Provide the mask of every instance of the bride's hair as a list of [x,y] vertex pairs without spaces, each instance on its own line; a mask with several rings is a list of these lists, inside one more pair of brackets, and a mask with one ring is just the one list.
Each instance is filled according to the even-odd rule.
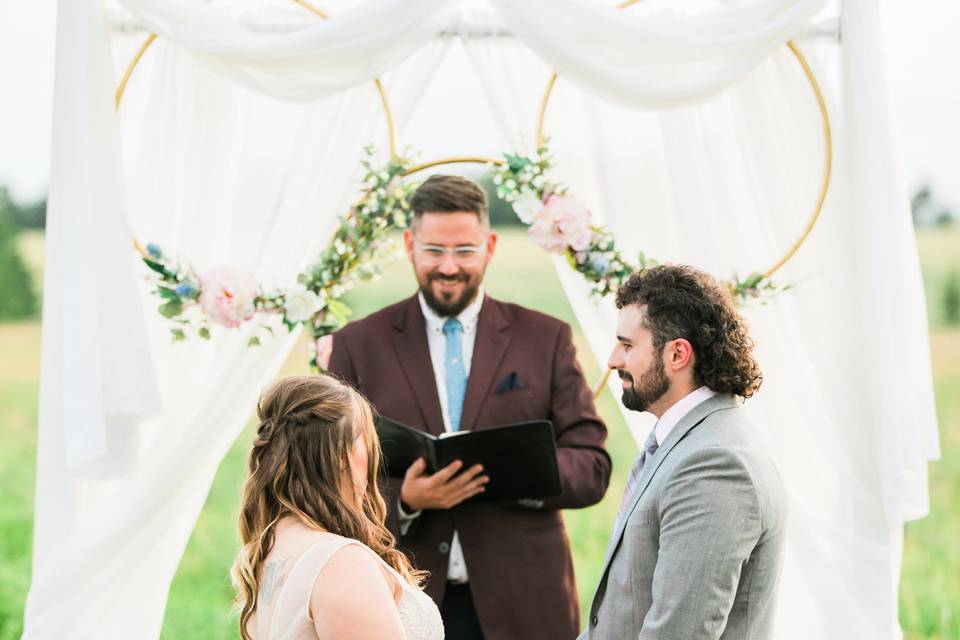
[[[283,516],[292,516],[308,527],[355,539],[369,547],[411,584],[419,585],[427,574],[413,569],[408,559],[395,548],[395,539],[385,526],[387,508],[377,486],[381,455],[370,405],[358,392],[331,377],[322,375],[285,378],[276,383],[262,396],[258,405],[259,427],[249,457],[250,474],[244,487],[239,521],[242,547],[232,569],[242,638],[249,640],[247,624],[257,606],[263,562],[273,546],[276,525]],[[344,499],[355,490],[349,454],[358,437],[363,437],[368,453],[366,490],[356,500]]]

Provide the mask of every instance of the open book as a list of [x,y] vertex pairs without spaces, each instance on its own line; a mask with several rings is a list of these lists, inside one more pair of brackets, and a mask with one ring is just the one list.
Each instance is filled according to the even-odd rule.
[[380,415],[377,419],[377,430],[388,475],[402,478],[410,465],[421,457],[425,458],[429,472],[433,473],[456,460],[462,460],[464,470],[475,464],[483,464],[485,474],[490,478],[484,492],[468,501],[496,501],[520,499],[539,499],[558,495],[561,491],[555,440],[552,423],[546,420],[524,422],[471,431],[448,432],[438,437]]

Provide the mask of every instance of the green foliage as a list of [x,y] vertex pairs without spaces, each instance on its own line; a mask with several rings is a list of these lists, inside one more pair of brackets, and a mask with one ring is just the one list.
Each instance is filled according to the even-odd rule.
[[19,203],[14,200],[5,186],[0,186],[0,215],[6,214],[14,226],[21,229],[37,229],[41,230],[45,228],[47,200],[45,198],[24,204]]
[[19,248],[16,242],[17,230],[10,219],[7,211],[0,209],[0,320],[17,320],[31,317],[37,310],[37,299],[32,287],[30,274],[19,252]]
[[916,190],[911,199],[911,209],[914,225],[919,228],[925,227],[944,228],[951,227],[956,220],[956,216],[952,210],[937,199],[930,185],[924,184]]
[[957,270],[951,271],[945,282],[942,299],[943,313],[943,318],[946,325],[953,326],[960,325],[960,275]]
[[493,182],[491,173],[487,172],[475,180],[483,188],[487,195],[489,203],[489,217],[491,225],[495,227],[518,227],[525,226],[514,211],[513,206],[497,194],[497,189]]

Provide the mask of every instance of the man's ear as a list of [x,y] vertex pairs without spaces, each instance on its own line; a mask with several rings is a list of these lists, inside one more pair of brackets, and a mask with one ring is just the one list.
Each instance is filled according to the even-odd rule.
[[414,241],[413,232],[409,229],[405,229],[403,232],[403,239],[404,247],[410,261],[413,262],[414,252]]
[[679,338],[670,342],[669,346],[667,367],[673,371],[678,372],[688,367],[692,367],[695,360],[693,348],[690,342],[683,338]]

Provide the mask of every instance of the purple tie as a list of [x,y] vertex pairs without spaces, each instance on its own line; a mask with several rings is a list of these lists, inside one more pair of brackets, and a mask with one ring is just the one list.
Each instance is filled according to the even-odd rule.
[[659,446],[656,438],[655,427],[649,435],[644,443],[644,447],[640,454],[632,465],[618,516],[618,521],[622,516],[624,510],[627,506],[646,462],[652,458]]

